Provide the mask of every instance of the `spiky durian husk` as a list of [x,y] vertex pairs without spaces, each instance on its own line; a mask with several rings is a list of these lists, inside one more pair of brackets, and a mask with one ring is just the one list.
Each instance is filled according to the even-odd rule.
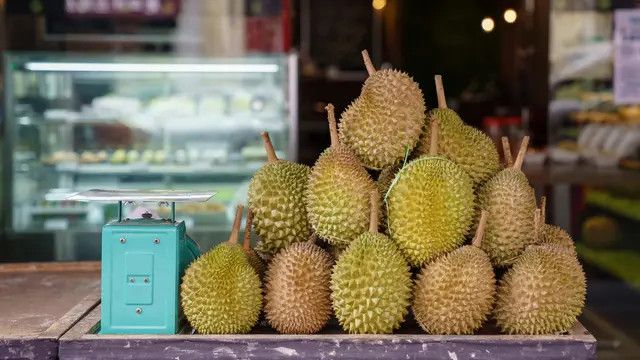
[[245,254],[247,258],[248,263],[254,270],[261,280],[263,279],[263,276],[266,270],[266,265],[262,259],[253,249],[249,248],[250,249],[244,249]]
[[400,170],[390,189],[386,199],[389,231],[392,237],[412,266],[419,266],[443,254],[453,250],[462,244],[472,222],[474,213],[474,193],[471,179],[458,165],[447,159],[440,157],[424,157],[413,161]]
[[544,224],[541,230],[539,243],[542,245],[553,245],[558,246],[566,250],[573,255],[577,256],[574,242],[570,235],[566,231],[561,228],[557,226],[548,224]]
[[[400,168],[400,164],[384,168],[380,173],[376,182],[376,186],[377,186],[380,193],[380,198],[385,199],[387,193],[396,175]],[[383,232],[388,234],[388,230],[386,206],[382,206],[380,210],[380,224]]]
[[372,74],[365,82],[360,96],[342,113],[339,125],[340,137],[342,143],[352,149],[365,166],[372,169],[380,169],[399,163],[404,158],[406,153],[414,148],[422,131],[426,109],[422,92],[417,83],[405,73],[394,70],[379,70]]
[[224,243],[196,259],[186,270],[181,286],[181,302],[184,313],[191,326],[200,334],[222,334],[247,333],[257,322],[262,303],[261,286],[258,276],[248,263],[247,259],[241,247]]
[[326,252],[314,244],[306,242],[293,244],[277,254],[269,265],[266,277],[266,285],[265,308],[266,317],[272,327],[281,333],[301,333],[308,334],[318,332],[324,327],[331,315],[330,282],[332,260]]
[[566,332],[573,326],[584,305],[586,290],[585,276],[581,266],[576,257],[556,246],[541,245],[543,246],[529,246],[516,261],[499,282],[496,305],[494,315],[498,325],[503,332],[514,334],[548,334]]
[[430,121],[434,118],[439,118],[438,154],[445,156],[461,166],[470,176],[475,186],[479,186],[500,170],[500,162],[498,153],[492,140],[483,132],[471,126],[466,125],[453,110],[445,109],[433,109],[429,114],[427,126],[419,141],[416,152],[419,156],[428,154],[430,146]]
[[464,246],[424,266],[416,280],[413,304],[413,312],[417,321],[426,332],[432,334],[471,334],[480,328],[491,312],[495,294],[495,277],[489,257],[480,249],[474,246]]
[[359,334],[370,333],[375,334],[390,333],[401,325],[408,311],[412,286],[410,268],[395,245],[385,235],[366,232],[355,240],[351,244],[340,256],[334,268],[331,278],[331,284],[333,308],[340,324],[345,331]]
[[508,168],[501,171],[488,181],[479,192],[479,200],[480,208],[489,212],[483,241],[480,246],[490,257],[494,266],[499,267],[505,267],[511,265],[527,246],[535,243],[534,222],[534,212],[536,208],[536,203],[534,191],[530,186],[526,177],[520,170]]
[[267,163],[256,173],[249,184],[248,197],[249,206],[254,214],[253,226],[260,239],[258,251],[272,255],[289,244],[307,240],[311,232],[311,228],[307,218],[305,196],[310,168],[307,166],[282,160],[271,163]]
[[309,221],[317,235],[333,244],[344,247],[359,235],[366,231],[369,222],[370,202],[370,192],[376,189],[376,185],[367,172],[349,149],[341,145],[337,145],[329,148],[322,153],[312,169],[307,190],[307,210]]

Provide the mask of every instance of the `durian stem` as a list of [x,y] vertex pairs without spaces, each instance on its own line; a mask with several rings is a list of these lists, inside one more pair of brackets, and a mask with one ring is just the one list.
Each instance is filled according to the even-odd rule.
[[274,162],[278,160],[277,156],[272,143],[268,132],[262,132],[261,134],[266,152],[267,152],[268,162]]
[[335,110],[333,104],[329,103],[325,108],[326,109],[328,118],[330,135],[331,142],[331,146],[338,146],[339,144],[339,139],[338,135],[337,124],[335,116]]
[[237,244],[239,235],[239,231],[241,223],[243,211],[243,205],[239,204],[236,207],[235,219],[234,220],[231,233],[229,238],[228,243],[233,244]]
[[541,202],[540,206],[541,212],[541,220],[543,224],[546,223],[546,196],[541,196]]
[[506,164],[507,168],[513,166],[513,160],[509,141],[508,137],[504,136],[500,139],[502,140],[502,145],[504,157]]
[[376,72],[375,66],[373,64],[371,60],[367,50],[365,49],[366,50],[362,50],[361,55],[362,53],[363,60],[369,76]]
[[524,159],[527,149],[529,141],[529,136],[525,136],[522,140],[519,151],[515,160],[513,167],[515,169],[520,170],[524,161]]
[[250,243],[251,235],[251,231],[253,218],[253,214],[252,210],[248,207],[247,214],[245,227],[245,231],[243,241],[243,248],[246,250],[250,250],[251,246]]
[[435,75],[434,80],[435,78],[436,95],[437,93],[438,108],[439,108],[443,109],[448,108],[443,84],[442,77],[441,75]]
[[374,233],[378,233],[379,221],[379,210],[380,202],[379,198],[380,196],[377,190],[373,190],[370,195],[370,208],[371,206],[370,215],[369,232]]
[[541,211],[540,209],[536,209],[535,211],[534,209],[534,242],[537,243],[539,242],[541,223]]
[[483,238],[485,230],[487,218],[488,218],[488,213],[486,210],[482,210],[478,226],[474,237],[472,241],[472,245],[479,248],[481,245]]
[[438,155],[438,148],[439,126],[439,119],[435,117],[433,117],[430,124],[430,142],[429,155],[434,156]]

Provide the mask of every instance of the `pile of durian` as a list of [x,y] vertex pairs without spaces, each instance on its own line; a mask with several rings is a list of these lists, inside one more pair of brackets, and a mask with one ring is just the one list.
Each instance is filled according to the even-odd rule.
[[[509,334],[560,334],[572,328],[585,303],[585,277],[570,236],[559,228],[545,223],[544,204],[538,207],[534,192],[521,168],[528,143],[526,136],[514,161],[508,141],[502,141],[506,164],[500,164],[498,152],[491,139],[466,123],[452,110],[447,108],[441,77],[436,75],[438,107],[427,114],[422,89],[407,74],[394,70],[376,70],[363,50],[368,77],[358,98],[342,113],[338,126],[332,105],[327,106],[331,143],[312,168],[277,158],[267,133],[262,134],[269,161],[254,175],[249,187],[247,220],[243,245],[237,244],[243,208],[239,205],[230,239],[196,259],[186,271],[181,287],[181,304],[187,319],[199,334],[247,333],[256,325],[262,312],[269,325],[282,334],[309,334],[321,331],[334,314],[343,331],[354,334],[386,334],[394,332],[407,320],[410,310],[420,327],[428,334],[475,334],[487,321],[494,321],[500,331]],[[255,250],[250,247],[251,228],[260,239]]]

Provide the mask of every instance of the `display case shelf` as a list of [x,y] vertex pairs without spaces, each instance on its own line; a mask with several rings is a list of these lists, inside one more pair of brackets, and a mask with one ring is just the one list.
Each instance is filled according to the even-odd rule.
[[[95,204],[83,208],[64,203],[64,195],[93,188],[172,189],[222,191],[211,201],[216,203],[199,209],[187,209],[184,217],[191,225],[190,231],[208,234],[206,238],[222,240],[229,227],[228,210],[246,198],[246,182],[265,162],[260,133],[268,130],[279,158],[295,160],[297,152],[297,56],[293,54],[254,55],[241,58],[211,58],[203,59],[133,55],[128,56],[49,53],[5,53],[5,135],[3,168],[8,169],[3,186],[4,227],[8,235],[53,233],[56,238],[77,234],[98,233],[101,225],[113,217],[114,209],[106,205]],[[60,189],[55,200],[50,197],[55,189]]]

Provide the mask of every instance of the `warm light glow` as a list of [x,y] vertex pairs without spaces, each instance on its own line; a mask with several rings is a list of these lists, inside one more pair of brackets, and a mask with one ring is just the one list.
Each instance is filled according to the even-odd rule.
[[376,10],[382,10],[386,5],[387,0],[372,0],[372,7]]
[[517,13],[514,9],[508,8],[510,9],[505,10],[504,15],[503,13],[504,20],[508,23],[513,23],[516,21],[517,17]]
[[63,62],[29,62],[25,64],[25,69],[32,71],[56,71],[79,72],[172,72],[199,73],[273,73],[278,71],[279,67],[277,64],[172,64],[150,63],[85,63]]
[[482,29],[487,33],[493,31],[493,30],[495,26],[494,20],[490,17],[486,17],[482,20],[481,25]]

